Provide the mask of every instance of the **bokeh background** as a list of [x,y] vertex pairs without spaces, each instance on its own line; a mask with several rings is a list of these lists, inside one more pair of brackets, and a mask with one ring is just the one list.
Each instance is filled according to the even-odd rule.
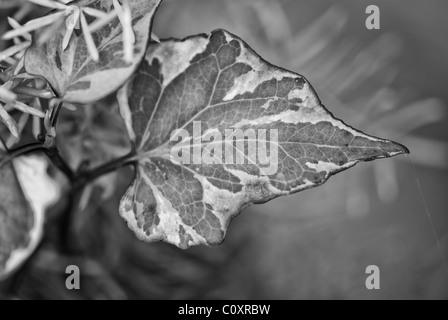
[[[278,0],[165,0],[157,13],[153,32],[161,38],[186,36],[224,28],[240,36],[266,60],[304,75],[313,85],[322,101],[333,114],[367,133],[401,142],[411,149],[411,155],[361,164],[332,178],[323,186],[246,209],[232,224],[224,244],[214,248],[193,248],[185,252],[163,243],[145,244],[136,239],[117,213],[118,202],[132,176],[131,170],[123,170],[99,182],[85,193],[73,221],[71,241],[76,244],[76,253],[62,254],[53,243],[46,244],[34,257],[22,281],[18,294],[20,298],[109,299],[141,298],[148,299],[448,299],[448,270],[442,258],[448,255],[448,129],[447,125],[448,97],[447,83],[448,59],[447,21],[448,2],[442,0],[394,1],[352,0],[332,1]],[[123,135],[111,136],[98,128],[114,125],[122,128],[121,120],[104,122],[105,110],[100,108],[66,115],[69,120],[61,133],[72,139],[68,153],[75,162],[87,157],[99,161],[92,150],[104,150],[110,157],[124,153],[126,146]],[[65,290],[65,266],[77,264],[82,272],[81,291]],[[365,29],[366,6],[377,4],[381,11],[381,30]],[[378,265],[381,271],[381,289],[369,291],[365,286],[367,265]],[[1,19],[14,12],[9,9],[3,12]],[[106,188],[112,180],[116,188]],[[123,149],[114,146],[119,139]],[[83,139],[73,134],[82,131]],[[114,104],[109,100],[102,104]]]

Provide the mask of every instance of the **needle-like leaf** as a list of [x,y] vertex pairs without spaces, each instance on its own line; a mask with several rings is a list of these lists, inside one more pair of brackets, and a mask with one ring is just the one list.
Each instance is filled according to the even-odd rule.
[[7,103],[15,101],[17,99],[17,95],[13,92],[9,89],[11,89],[12,81],[8,81],[0,87],[0,100]]
[[8,48],[5,50],[0,52],[0,61],[2,61],[9,57],[10,57],[23,50],[27,48],[31,43],[30,41],[24,41]]
[[1,103],[0,105],[0,117],[3,122],[7,127],[11,133],[14,137],[19,138],[20,136],[20,134],[18,126],[16,122],[9,114],[5,109]]
[[112,10],[105,16],[95,21],[90,25],[89,24],[90,32],[93,33],[94,33],[103,28],[103,27],[107,25],[117,17],[117,12],[114,10]]
[[67,5],[57,1],[45,0],[28,0],[28,1],[36,4],[42,6],[50,8],[63,10],[66,9]]
[[14,108],[23,112],[26,113],[33,115],[40,118],[44,118],[45,114],[42,111],[29,106],[24,103],[19,101],[15,101],[15,102],[10,103]]
[[97,62],[99,58],[99,54],[90,31],[85,17],[83,13],[81,11],[80,16],[80,20],[83,34],[87,47],[92,59]]
[[51,24],[57,20],[65,14],[64,12],[56,12],[43,17],[32,20],[28,22],[21,27],[7,32],[2,36],[2,39],[7,40],[11,39],[18,36],[21,36],[27,33]]
[[99,10],[89,7],[83,7],[82,10],[85,13],[96,18],[102,19],[108,17],[108,13],[107,13],[103,11]]
[[124,60],[128,62],[132,61],[133,45],[135,41],[135,37],[132,28],[132,19],[131,12],[128,1],[126,0],[123,1],[123,6],[120,5],[117,0],[113,0],[113,4],[116,11],[121,24],[123,28],[123,34]]
[[[8,17],[8,22],[10,26],[14,29],[18,29],[22,27],[23,26],[14,19],[10,17]],[[25,33],[20,36],[24,37],[26,40],[31,41],[32,39],[31,34],[27,33]]]
[[72,20],[66,26],[67,28],[63,38],[62,45],[63,50],[65,50],[66,49],[68,45],[75,28],[79,22],[80,16],[80,9],[77,7],[73,7],[75,8],[73,12],[69,18]]

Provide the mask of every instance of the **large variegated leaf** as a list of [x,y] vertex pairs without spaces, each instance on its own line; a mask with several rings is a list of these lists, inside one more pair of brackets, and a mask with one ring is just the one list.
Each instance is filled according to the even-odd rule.
[[[239,38],[223,30],[217,30],[209,36],[200,35],[181,40],[168,40],[149,46],[146,56],[133,78],[118,94],[121,111],[136,151],[136,176],[121,202],[120,213],[140,239],[151,241],[162,240],[183,248],[199,244],[216,245],[222,241],[230,221],[244,208],[253,203],[260,203],[322,184],[332,175],[353,166],[360,161],[365,161],[407,153],[407,149],[397,143],[369,136],[344,124],[324,108],[310,85],[303,76],[274,66],[263,60]],[[233,139],[219,139],[235,129],[241,129],[243,133]],[[252,129],[259,135],[251,135]],[[227,152],[232,156],[226,159]]]
[[[6,277],[26,260],[36,247],[42,235],[46,208],[59,199],[60,191],[58,184],[48,176],[47,172],[48,160],[43,157],[31,156],[16,159],[12,162],[0,168],[0,280]],[[5,153],[0,152],[0,160]]]
[[[96,32],[92,33],[94,43],[98,49],[99,61],[94,61],[91,56],[81,29],[75,29],[67,48],[63,49],[63,39],[66,32],[66,24],[62,24],[60,29],[47,41],[39,46],[35,40],[25,55],[25,68],[28,73],[43,76],[50,84],[58,95],[67,101],[82,103],[93,102],[109,94],[117,89],[129,78],[144,55],[150,36],[150,32],[153,16],[161,0],[129,0],[132,16],[132,22],[135,39],[133,57],[130,63],[125,61],[122,41],[123,29],[118,17],[116,17]],[[113,9],[113,0],[79,0],[70,3],[70,5],[93,8],[108,13]],[[94,22],[95,18],[85,15],[88,23]],[[46,31],[41,29],[37,33]]]

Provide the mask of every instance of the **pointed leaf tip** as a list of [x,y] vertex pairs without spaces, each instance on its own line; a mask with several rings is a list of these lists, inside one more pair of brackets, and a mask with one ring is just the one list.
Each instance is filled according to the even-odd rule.
[[392,146],[390,147],[394,150],[389,151],[390,155],[390,157],[401,155],[405,155],[410,154],[410,150],[405,146],[399,143],[393,141],[389,141],[389,142]]
[[397,151],[398,152],[394,155],[409,154],[410,154],[410,150],[405,146],[399,143],[396,142],[392,142],[395,144]]

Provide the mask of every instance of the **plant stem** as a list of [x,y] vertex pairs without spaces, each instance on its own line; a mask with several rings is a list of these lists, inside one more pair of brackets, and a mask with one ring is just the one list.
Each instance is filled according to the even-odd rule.
[[48,148],[42,143],[38,142],[36,143],[32,143],[13,149],[9,150],[5,158],[0,161],[0,168],[12,161],[15,158],[27,154],[34,152],[43,152],[49,157],[53,164],[61,170],[67,177],[71,182],[75,179],[74,174],[72,170],[63,158],[61,157],[57,148]]
[[70,253],[76,252],[76,247],[70,239],[72,234],[71,226],[73,225],[73,219],[76,212],[79,200],[83,192],[83,188],[89,183],[101,176],[105,175],[120,168],[134,163],[133,157],[134,153],[130,152],[129,154],[113,160],[97,167],[91,170],[81,171],[76,174],[71,181],[71,188],[69,204],[67,212],[61,217],[60,226],[60,247],[63,252]]
[[79,189],[72,188],[71,193],[70,191],[66,210],[64,214],[60,216],[60,220],[58,222],[59,228],[58,235],[59,239],[58,243],[60,251],[69,254],[73,253],[77,250],[72,237],[72,228],[75,214],[78,207],[78,202],[83,190]]
[[130,152],[130,153],[99,166],[83,173],[82,173],[75,179],[73,187],[75,188],[81,188],[87,184],[104,175],[114,171],[122,167],[134,164],[136,162],[133,158],[135,152]]
[[53,164],[63,172],[72,184],[75,179],[75,175],[73,171],[64,159],[59,153],[58,149],[56,147],[52,148],[44,148],[44,151],[48,157],[49,157]]
[[0,169],[15,158],[32,152],[43,152],[47,155],[54,165],[64,173],[75,188],[79,188],[103,175],[107,174],[124,166],[131,165],[136,161],[133,158],[135,152],[130,152],[130,153],[99,166],[91,170],[76,175],[61,155],[56,147],[48,148],[42,143],[32,143],[10,150],[4,159],[0,161]]
[[61,101],[59,101],[55,107],[52,113],[51,122],[51,126],[55,128],[57,123],[60,111],[62,107],[63,102]]
[[7,164],[15,158],[32,152],[46,152],[47,149],[41,144],[43,143],[31,143],[17,148],[9,150],[5,158],[1,160],[0,164],[0,168]]

